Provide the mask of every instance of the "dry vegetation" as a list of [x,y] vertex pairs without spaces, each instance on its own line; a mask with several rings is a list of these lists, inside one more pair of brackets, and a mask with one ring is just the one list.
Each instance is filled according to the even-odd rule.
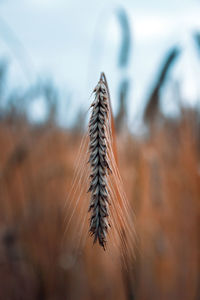
[[[139,140],[128,134],[118,136],[118,153],[120,169],[128,199],[135,211],[138,239],[136,260],[129,269],[122,269],[120,263],[116,263],[100,247],[95,247],[89,242],[77,257],[72,250],[73,246],[68,239],[63,243],[64,223],[68,206],[63,210],[74,172],[74,162],[81,142],[82,136],[71,131],[63,130],[56,126],[32,126],[24,119],[11,121],[10,117],[2,120],[0,126],[0,139],[1,143],[0,154],[0,203],[1,207],[0,232],[0,266],[0,299],[140,299],[182,299],[199,300],[200,271],[200,241],[199,236],[200,216],[199,135],[199,118],[196,112],[183,111],[180,119],[173,122],[163,118],[163,124],[154,128],[149,138]],[[77,239],[81,238],[77,230]]]

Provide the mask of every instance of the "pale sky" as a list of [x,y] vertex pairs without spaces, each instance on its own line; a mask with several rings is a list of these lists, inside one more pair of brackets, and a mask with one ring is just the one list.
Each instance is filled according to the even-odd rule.
[[[131,88],[129,96],[129,123],[131,124],[138,115],[144,105],[146,99],[161,62],[169,48],[176,44],[180,44],[184,50],[179,63],[170,76],[180,82],[182,96],[190,103],[195,103],[200,89],[197,80],[200,75],[200,64],[192,35],[193,31],[200,30],[200,0],[170,0],[166,1],[156,0],[142,0],[138,1],[128,0],[111,1],[107,0],[96,1],[92,0],[1,0],[0,5],[0,54],[11,58],[10,70],[11,82],[14,86],[30,84],[38,76],[44,76],[52,77],[63,95],[72,94],[69,110],[72,119],[74,112],[80,108],[87,109],[91,100],[89,96],[98,79],[100,71],[105,71],[110,87],[114,110],[116,110],[116,97],[119,80],[122,76],[117,66],[118,49],[120,41],[120,30],[115,13],[118,7],[123,7],[127,12],[131,26],[132,38],[131,60],[127,73],[131,81]],[[14,40],[17,53],[13,53],[10,37],[10,33],[7,24],[18,40]]]

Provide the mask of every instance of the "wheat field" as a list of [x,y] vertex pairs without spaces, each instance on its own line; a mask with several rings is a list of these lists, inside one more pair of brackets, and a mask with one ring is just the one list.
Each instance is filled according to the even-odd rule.
[[[96,300],[100,299],[177,300],[197,300],[200,296],[200,242],[199,238],[200,222],[199,120],[198,112],[182,108],[180,118],[172,121],[163,116],[158,116],[163,122],[152,124],[148,136],[139,138],[131,134],[129,130],[114,133],[110,122],[106,134],[111,135],[108,145],[104,144],[104,130],[98,133],[93,130],[96,116],[92,113],[90,123],[90,139],[84,132],[60,128],[55,122],[40,125],[33,125],[27,119],[17,115],[7,115],[1,120],[0,129],[0,240],[0,299],[75,299]],[[99,159],[108,170],[108,174],[104,172],[98,184],[105,193],[105,186],[109,190],[110,204],[106,204],[106,196],[101,201],[96,198],[94,187],[96,168],[94,152],[95,134],[100,137],[99,145],[107,154],[103,152]],[[90,169],[87,163],[87,152],[90,148]],[[100,207],[102,214],[98,214],[94,207]],[[94,244],[89,232],[94,235]],[[100,217],[99,223],[93,223]],[[101,227],[94,227],[101,223]]]

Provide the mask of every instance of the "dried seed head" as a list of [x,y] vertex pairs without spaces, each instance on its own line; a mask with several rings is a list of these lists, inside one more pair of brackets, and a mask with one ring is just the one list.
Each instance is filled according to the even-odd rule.
[[91,170],[90,181],[90,186],[88,191],[91,192],[91,199],[89,209],[91,213],[90,223],[90,227],[89,231],[94,237],[94,244],[97,240],[101,246],[105,249],[106,237],[109,223],[107,219],[109,215],[108,210],[108,201],[107,182],[106,178],[107,174],[111,172],[111,169],[107,160],[107,146],[106,142],[105,129],[106,123],[108,119],[108,97],[109,97],[107,88],[106,84],[102,75],[97,85],[94,90],[95,96],[94,101],[91,106],[92,107],[92,111],[89,123],[89,135],[90,141],[89,146],[90,156],[89,161]]

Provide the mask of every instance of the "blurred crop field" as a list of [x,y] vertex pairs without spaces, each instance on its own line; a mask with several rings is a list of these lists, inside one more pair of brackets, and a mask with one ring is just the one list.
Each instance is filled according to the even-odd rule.
[[[93,246],[89,239],[79,254],[73,252],[72,238],[64,236],[66,224],[73,213],[74,203],[70,201],[70,193],[78,157],[85,130],[85,115],[81,109],[70,126],[60,126],[59,115],[60,93],[53,81],[46,81],[39,78],[36,83],[24,89],[12,89],[8,83],[8,65],[4,57],[0,57],[0,300],[133,300],[200,300],[200,119],[199,104],[200,94],[196,106],[183,105],[179,85],[170,78],[169,73],[178,59],[181,51],[180,47],[175,45],[163,53],[164,58],[159,67],[157,74],[152,80],[154,84],[149,91],[142,118],[143,129],[137,134],[127,121],[128,107],[128,93],[131,82],[126,76],[121,76],[117,97],[118,110],[115,116],[116,138],[119,169],[129,203],[135,214],[135,229],[137,237],[135,245],[136,253],[135,260],[131,262],[128,268],[124,268],[97,245]],[[124,33],[118,61],[121,74],[128,68],[131,39],[128,18],[123,10],[118,16]],[[30,117],[30,108],[34,100],[42,97],[46,108],[46,115],[43,121],[33,121]],[[167,86],[171,102],[176,103],[179,113],[175,115],[166,115],[160,105]],[[200,45],[200,34],[196,31],[193,37],[199,53]],[[75,237],[79,242],[81,230]],[[76,218],[71,225],[76,227]],[[108,76],[108,83],[113,80]]]
[[117,141],[120,170],[128,198],[135,213],[136,229],[138,237],[136,259],[132,267],[132,275],[124,276],[119,269],[117,273],[110,261],[105,262],[103,249],[99,253],[98,258],[94,259],[93,248],[87,250],[78,262],[65,249],[71,245],[62,246],[65,216],[66,212],[63,208],[72,180],[76,155],[81,143],[82,133],[75,129],[67,130],[61,128],[49,119],[42,125],[32,125],[25,116],[14,110],[2,115],[0,125],[0,212],[1,216],[0,221],[0,299],[141,299],[199,299],[200,275],[200,180],[199,149],[200,120],[197,111],[183,109],[180,118],[173,121],[161,116],[156,124],[152,119],[151,130],[148,137],[138,138],[127,132],[118,134]]

